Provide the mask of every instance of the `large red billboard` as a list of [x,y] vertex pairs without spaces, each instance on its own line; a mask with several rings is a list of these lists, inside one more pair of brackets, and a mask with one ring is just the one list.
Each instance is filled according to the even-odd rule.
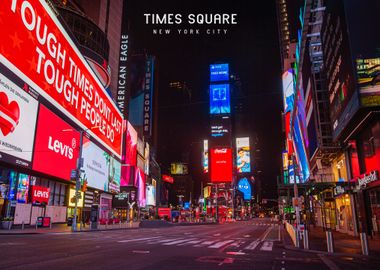
[[76,164],[79,150],[80,134],[64,121],[44,106],[40,105],[35,144],[33,160],[33,169],[38,171],[58,177],[66,180],[70,180],[70,174],[71,170],[76,168]]
[[214,148],[210,150],[210,159],[211,163],[210,170],[210,176],[211,182],[231,182],[232,180],[232,152],[231,148]]
[[23,1],[7,0],[2,2],[0,25],[0,61],[33,88],[42,96],[64,113],[83,129],[89,129],[88,133],[109,149],[112,153],[121,159],[122,129],[122,115],[106,92],[103,86],[63,27],[50,7],[45,1]]

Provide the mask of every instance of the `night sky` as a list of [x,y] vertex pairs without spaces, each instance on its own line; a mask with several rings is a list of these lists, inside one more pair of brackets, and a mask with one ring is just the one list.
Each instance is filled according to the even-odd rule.
[[[159,86],[158,159],[165,171],[169,162],[185,160],[188,153],[199,152],[199,163],[191,165],[193,177],[202,177],[200,171],[201,145],[196,142],[201,142],[209,132],[208,97],[209,63],[228,61],[232,72],[240,76],[247,116],[250,122],[247,126],[251,134],[257,133],[263,160],[263,169],[264,197],[276,197],[276,178],[280,173],[282,144],[281,121],[282,104],[280,58],[278,40],[275,0],[255,1],[244,0],[226,1],[172,1],[163,0],[159,1],[127,1],[127,11],[130,24],[130,42],[132,52],[146,52],[156,56],[159,64]],[[230,13],[237,13],[237,25],[188,25],[187,20],[188,13]],[[146,25],[143,13],[182,13],[182,23],[178,25]],[[185,81],[191,91],[191,98],[184,96],[168,86],[170,81]],[[176,29],[191,29],[200,29],[200,35],[179,35]],[[172,29],[171,35],[152,35],[152,28]],[[205,29],[227,29],[227,34],[217,35],[205,35]]]

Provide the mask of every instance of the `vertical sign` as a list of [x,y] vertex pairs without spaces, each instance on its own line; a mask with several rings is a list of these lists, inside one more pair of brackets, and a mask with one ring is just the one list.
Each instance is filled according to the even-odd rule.
[[239,173],[247,173],[251,172],[250,150],[249,138],[250,137],[246,137],[242,138],[237,138],[236,141],[236,151],[237,155],[236,159],[237,171]]
[[129,71],[127,66],[128,56],[129,41],[128,30],[128,22],[126,16],[126,0],[124,0],[123,3],[122,21],[121,28],[121,34],[120,43],[118,75],[117,88],[117,92],[116,99],[117,105],[125,120],[127,118],[128,110],[128,102],[130,94],[129,89],[127,89],[127,85],[128,85],[127,81],[128,71]]
[[154,72],[154,59],[152,56],[148,56],[146,62],[145,82],[144,87],[144,117],[143,128],[144,136],[149,137],[151,136],[152,128],[152,98],[153,94]]
[[203,171],[204,173],[208,173],[209,167],[208,150],[208,140],[204,140],[203,143],[203,154],[202,158],[203,162]]

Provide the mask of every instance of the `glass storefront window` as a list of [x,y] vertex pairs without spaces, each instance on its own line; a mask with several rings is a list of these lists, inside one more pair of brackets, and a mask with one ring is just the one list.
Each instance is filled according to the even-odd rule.
[[362,157],[364,161],[365,168],[365,172],[370,172],[376,170],[380,170],[380,121],[378,121],[371,127],[364,131],[361,137]]
[[349,152],[351,165],[351,172],[352,178],[356,178],[360,176],[359,158],[358,156],[356,140],[355,142],[354,140],[349,142],[350,148]]

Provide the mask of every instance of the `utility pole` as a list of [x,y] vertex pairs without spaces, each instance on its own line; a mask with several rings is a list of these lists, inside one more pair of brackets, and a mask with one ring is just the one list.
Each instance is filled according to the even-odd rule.
[[295,162],[294,155],[293,153],[292,158],[293,162],[294,178],[294,186],[293,184],[294,192],[294,196],[293,201],[295,205],[296,217],[296,247],[300,247],[300,239],[299,235],[300,219],[299,204],[298,191],[297,180],[298,170]]
[[83,165],[82,154],[83,134],[84,130],[80,130],[80,140],[79,147],[80,145],[79,152],[79,156],[77,161],[76,176],[75,198],[74,216],[72,224],[72,231],[77,231],[77,214],[78,202],[78,198],[80,194],[79,190],[81,185],[80,178],[81,169]]

